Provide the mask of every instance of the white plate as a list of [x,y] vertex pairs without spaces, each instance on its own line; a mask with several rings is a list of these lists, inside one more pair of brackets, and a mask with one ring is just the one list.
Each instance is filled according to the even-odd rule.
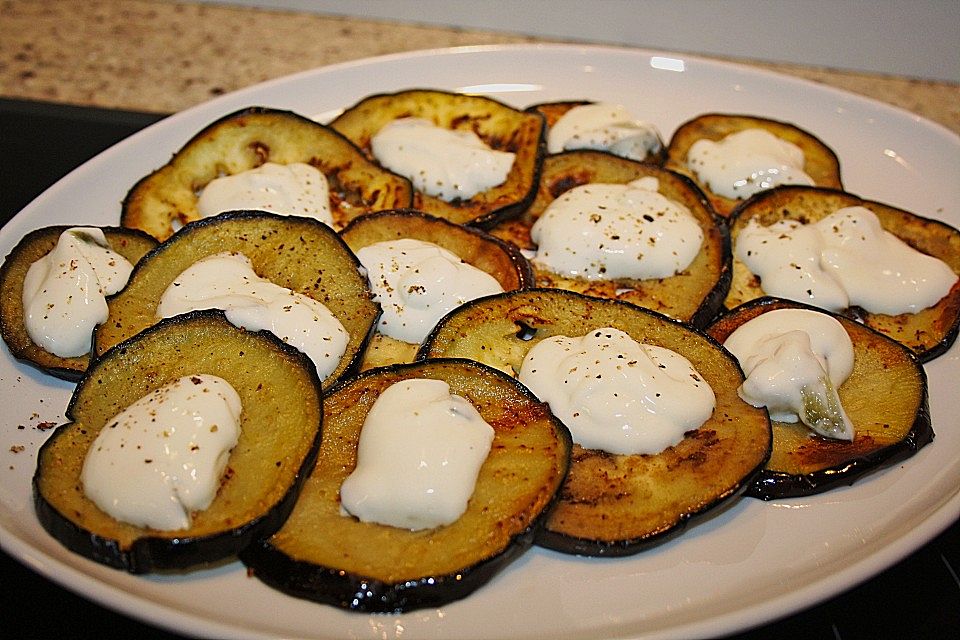
[[[60,421],[71,387],[13,361],[5,347],[0,362],[0,406],[4,407],[0,436],[0,540],[4,549],[49,578],[121,612],[191,635],[243,637],[376,638],[622,638],[718,635],[740,630],[795,611],[836,594],[894,563],[951,524],[960,515],[960,399],[956,393],[960,370],[960,346],[928,365],[935,441],[912,458],[845,488],[814,498],[765,503],[746,498],[666,544],[627,559],[584,559],[533,549],[469,598],[445,607],[402,615],[360,615],[284,596],[251,579],[239,563],[183,576],[135,577],[97,565],[64,550],[39,527],[31,506],[31,481],[37,448],[47,436],[35,428],[39,421]],[[127,139],[68,175],[15,217],[0,232],[0,255],[5,255],[27,230],[55,223],[118,224],[120,199],[137,179],[162,164],[198,129],[220,116],[248,105],[268,105],[323,118],[371,93],[419,86],[485,93],[520,107],[541,101],[584,98],[625,103],[636,116],[655,123],[667,138],[683,120],[708,111],[744,112],[786,120],[813,131],[839,154],[848,191],[960,225],[960,139],[949,131],[903,111],[817,85],[733,65],[637,50],[563,46],[510,46],[428,51],[383,57],[320,69],[252,87],[178,114]]]

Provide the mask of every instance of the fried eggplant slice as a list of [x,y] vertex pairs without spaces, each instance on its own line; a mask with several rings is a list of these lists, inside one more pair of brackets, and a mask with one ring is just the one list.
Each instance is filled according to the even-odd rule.
[[467,357],[511,373],[518,372],[529,349],[540,340],[555,335],[581,336],[599,327],[619,328],[637,341],[668,348],[687,358],[707,381],[716,395],[716,407],[711,417],[699,428],[688,433],[682,442],[655,455],[620,455],[574,445],[573,462],[559,499],[536,543],[562,552],[595,556],[621,556],[633,554],[683,531],[689,522],[730,501],[752,483],[770,456],[771,428],[766,411],[749,406],[736,393],[744,377],[734,358],[709,337],[687,325],[634,305],[553,289],[530,289],[485,298],[467,304],[444,318],[421,349],[419,357]]
[[328,180],[334,227],[341,228],[354,217],[371,211],[410,206],[414,194],[409,180],[386,171],[367,159],[362,152],[337,132],[324,125],[292,112],[260,107],[250,107],[225,116],[207,126],[176,152],[167,164],[138,181],[124,199],[121,216],[122,226],[141,229],[160,240],[165,240],[185,224],[201,218],[197,208],[198,194],[212,179],[256,168],[268,162],[281,164],[306,163],[316,167]]
[[[396,612],[436,606],[467,596],[528,548],[554,500],[567,472],[572,444],[568,430],[527,390],[508,376],[472,361],[447,359],[373,369],[342,383],[325,398],[324,433],[318,460],[290,518],[273,537],[245,549],[240,556],[258,579],[291,595],[357,611]],[[356,519],[341,512],[339,488],[356,464],[358,440],[367,413],[382,391],[398,381],[414,378],[444,379],[453,393],[469,400],[496,432],[489,454],[481,469],[464,515],[449,525],[415,531]]]
[[560,275],[534,265],[537,286],[563,289],[598,297],[623,300],[702,327],[714,318],[722,306],[730,285],[731,271],[731,254],[726,221],[715,215],[700,189],[687,177],[647,163],[640,163],[599,151],[582,150],[550,155],[545,159],[536,199],[518,219],[504,222],[491,229],[491,234],[513,243],[526,251],[536,251],[536,246],[529,235],[532,226],[550,204],[568,190],[587,184],[598,183],[623,184],[649,176],[658,180],[658,191],[667,198],[684,206],[695,216],[704,236],[703,244],[698,255],[686,269],[674,276],[655,279],[632,279],[590,280]]
[[929,410],[926,375],[917,357],[903,345],[852,319],[796,302],[766,297],[750,301],[724,315],[707,329],[707,333],[722,343],[738,326],[768,311],[786,308],[806,309],[836,317],[850,336],[854,350],[854,368],[852,374],[838,389],[841,404],[854,426],[854,441],[837,440],[816,435],[802,423],[773,422],[773,452],[762,473],[747,489],[746,495],[766,500],[812,495],[855,482],[868,473],[911,456],[934,438]]
[[[42,526],[68,549],[98,562],[134,573],[187,569],[229,558],[256,539],[271,535],[285,520],[317,455],[323,415],[322,390],[311,361],[267,332],[251,333],[231,326],[218,311],[200,311],[166,320],[102,355],[78,384],[66,411],[68,422],[58,427],[40,450],[33,482],[35,508]],[[150,392],[184,376],[211,374],[225,379],[239,394],[242,404],[240,440],[232,450],[216,496],[208,508],[193,513],[189,528],[169,531],[140,527],[115,519],[97,507],[83,492],[81,473],[88,450],[112,417]]]
[[803,150],[804,160],[803,171],[811,178],[816,186],[842,189],[840,164],[836,154],[830,147],[813,134],[793,124],[757,116],[720,113],[707,113],[694,118],[680,125],[671,138],[667,150],[666,167],[691,177],[706,194],[717,213],[722,216],[727,217],[741,201],[713,193],[704,182],[700,180],[687,164],[687,155],[690,148],[697,140],[704,139],[719,141],[731,134],[749,129],[763,129]]
[[[736,246],[738,235],[753,218],[766,227],[781,219],[791,219],[806,223],[815,222],[844,207],[862,206],[876,214],[884,230],[893,234],[918,251],[942,260],[960,276],[960,231],[942,222],[878,202],[863,199],[850,193],[831,189],[791,186],[783,186],[758,195],[744,202],[736,211],[730,222],[732,246]],[[856,319],[905,345],[916,353],[924,363],[946,352],[954,342],[960,329],[960,281],[938,303],[919,312],[890,315],[869,312],[859,307],[850,307],[842,313]],[[732,284],[724,306],[730,310],[752,299],[765,296],[760,280],[738,259],[734,256]]]
[[534,196],[545,146],[543,118],[539,114],[520,111],[491,98],[429,89],[413,89],[395,93],[370,95],[346,110],[329,124],[372,157],[370,145],[372,137],[391,121],[403,118],[423,118],[442,128],[473,132],[490,148],[515,154],[514,162],[504,182],[470,198],[449,202],[416,190],[412,207],[459,224],[469,224],[485,228],[500,220],[514,216],[527,207]]
[[[493,276],[505,291],[530,287],[534,281],[532,268],[516,247],[473,227],[464,226],[411,209],[369,214],[356,219],[341,232],[341,237],[354,252],[372,244],[406,238],[410,238],[435,244],[454,253],[467,263]],[[378,331],[373,336],[365,351],[361,369],[413,361],[419,344],[410,343],[384,335]]]
[[[15,358],[28,363],[53,376],[74,382],[82,376],[89,363],[89,356],[61,357],[49,352],[32,341],[28,334],[24,320],[23,287],[27,272],[32,264],[50,252],[56,245],[61,234],[71,227],[67,226],[51,226],[34,230],[23,237],[6,258],[0,270],[0,334]],[[100,227],[111,248],[133,264],[159,244],[154,238],[141,231],[119,227]]]
[[349,334],[349,341],[345,352],[335,370],[322,381],[325,390],[339,378],[355,370],[368,340],[375,328],[380,309],[372,300],[368,284],[354,255],[333,230],[317,220],[256,212],[229,212],[191,223],[151,252],[136,266],[125,289],[108,299],[109,317],[95,332],[95,352],[99,354],[157,322],[157,309],[164,291],[183,271],[202,258],[222,252],[239,252],[250,260],[257,275],[298,293],[311,297],[327,306]]

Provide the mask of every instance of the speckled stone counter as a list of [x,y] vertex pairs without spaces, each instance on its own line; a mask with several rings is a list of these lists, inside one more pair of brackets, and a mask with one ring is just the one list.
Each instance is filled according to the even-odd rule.
[[[1,0],[0,5],[0,93],[2,97],[161,113],[178,111],[216,96],[271,78],[334,63],[383,54],[440,47],[530,42],[543,40],[511,34],[428,27],[289,12],[144,0]],[[960,84],[847,72],[801,66],[747,62],[757,66],[836,87],[898,106],[960,133]]]

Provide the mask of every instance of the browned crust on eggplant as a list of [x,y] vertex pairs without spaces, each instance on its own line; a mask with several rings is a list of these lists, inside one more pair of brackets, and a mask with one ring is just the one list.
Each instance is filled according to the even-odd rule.
[[[358,611],[397,612],[436,606],[467,596],[529,547],[567,472],[572,444],[568,430],[525,388],[499,372],[472,361],[447,359],[373,369],[340,384],[326,398],[324,435],[317,463],[289,520],[276,535],[241,552],[241,558],[259,579],[288,594]],[[452,393],[466,397],[496,431],[490,454],[481,469],[466,512],[451,525],[418,531],[359,521],[340,513],[339,487],[355,466],[357,444],[363,420],[378,395],[390,384],[409,378],[433,378],[448,381]]]
[[369,140],[387,123],[403,117],[417,117],[429,120],[439,127],[472,131],[491,148],[516,154],[514,163],[504,183],[480,193],[469,199],[450,202],[416,191],[412,207],[453,222],[486,228],[501,220],[517,215],[528,206],[534,196],[542,159],[545,153],[545,127],[543,119],[539,114],[518,110],[492,98],[430,89],[411,89],[395,93],[370,95],[348,108],[329,125],[360,147],[372,159]]
[[125,289],[108,299],[109,319],[96,329],[94,336],[95,353],[99,354],[157,322],[156,311],[164,291],[183,271],[201,258],[222,252],[232,251],[241,253],[251,260],[256,275],[324,303],[350,335],[347,349],[338,366],[322,383],[325,389],[357,369],[364,349],[375,328],[381,309],[372,301],[367,280],[360,272],[361,267],[354,254],[331,228],[314,219],[279,215],[258,211],[236,211],[192,222],[148,254],[136,266]]
[[[321,388],[313,365],[303,354],[266,332],[250,333],[233,327],[219,312],[201,310],[164,321],[114,348],[95,361],[77,387],[65,412],[69,422],[58,427],[40,450],[33,480],[34,506],[41,525],[68,549],[105,565],[133,573],[187,569],[229,558],[256,539],[271,535],[284,522],[313,463],[319,447],[323,413]],[[191,527],[176,531],[159,531],[118,521],[96,507],[83,493],[80,474],[87,449],[110,418],[149,392],[183,376],[210,373],[226,379],[240,394],[243,407],[240,440],[233,450],[216,498],[206,510],[194,513]]]
[[[0,270],[0,333],[14,357],[56,377],[75,382],[83,375],[90,359],[89,355],[67,358],[57,356],[45,350],[30,339],[25,326],[22,294],[24,281],[30,266],[53,249],[56,245],[60,235],[67,229],[84,225],[58,225],[33,230],[24,236],[6,258]],[[96,227],[102,230],[112,249],[134,264],[144,255],[159,243],[145,232],[117,227]]]
[[646,280],[635,279],[593,280],[565,277],[534,266],[537,287],[558,288],[603,298],[617,299],[662,313],[697,326],[704,326],[715,317],[722,306],[730,285],[731,271],[731,252],[726,221],[715,214],[701,190],[687,177],[651,164],[637,162],[600,151],[580,150],[551,155],[545,159],[536,199],[519,218],[501,223],[490,232],[527,250],[536,250],[529,233],[532,226],[550,204],[565,192],[575,187],[593,183],[623,184],[644,177],[653,177],[659,180],[659,192],[666,197],[685,206],[694,215],[704,234],[703,246],[692,264],[682,272],[672,277]]
[[731,199],[714,193],[688,168],[686,160],[689,149],[697,140],[704,139],[718,141],[733,133],[752,128],[760,128],[800,147],[804,154],[805,161],[803,170],[814,182],[815,186],[842,189],[842,184],[839,159],[831,148],[813,134],[793,124],[759,116],[721,113],[708,113],[696,117],[680,125],[671,138],[667,150],[666,167],[690,177],[706,194],[718,214],[722,216],[729,216],[740,200]]
[[785,308],[807,309],[836,318],[848,333],[854,345],[855,363],[852,375],[838,390],[844,408],[854,425],[855,437],[853,441],[835,440],[816,435],[801,423],[773,422],[774,443],[772,456],[763,471],[747,490],[746,495],[765,500],[812,495],[860,480],[864,475],[913,455],[934,438],[929,408],[926,375],[918,358],[903,345],[849,318],[800,303],[768,297],[751,300],[723,316],[706,331],[721,343],[740,325],[768,311]]
[[[878,202],[864,199],[844,191],[813,187],[781,186],[747,200],[734,213],[730,221],[731,242],[734,247],[740,232],[753,217],[766,227],[778,220],[788,218],[808,223],[817,221],[844,207],[863,206],[877,215],[882,227],[915,249],[943,261],[960,276],[960,231],[943,222]],[[960,280],[947,295],[935,305],[914,314],[889,315],[869,312],[860,308],[848,308],[842,314],[856,319],[905,345],[916,353],[924,363],[946,352],[955,341],[960,330]],[[734,256],[732,284],[725,305],[729,310],[751,299],[765,296],[758,278],[751,273],[743,263]]]
[[[568,100],[566,101],[560,101],[539,103],[528,106],[525,110],[539,113],[544,116],[548,131],[564,115],[569,111],[577,107],[593,104],[597,102],[590,100]],[[660,150],[648,155],[641,161],[661,165],[666,161],[666,144],[661,140]]]
[[261,107],[250,107],[222,117],[201,130],[173,155],[170,162],[138,181],[124,198],[120,223],[126,227],[138,228],[163,241],[181,226],[200,217],[197,207],[198,193],[209,182],[223,174],[235,174],[258,167],[268,162],[283,164],[302,162],[316,167],[328,179],[334,226],[341,229],[353,218],[368,212],[412,205],[413,187],[407,179],[387,171],[371,161],[349,141],[333,129],[293,112]]
[[736,360],[708,336],[683,323],[634,305],[553,289],[530,289],[491,296],[471,302],[445,317],[424,344],[418,357],[469,357],[511,373],[518,371],[525,355],[536,342],[553,334],[580,335],[601,327],[613,327],[625,331],[636,340],[669,348],[688,358],[715,391],[718,404],[711,418],[677,445],[655,455],[616,455],[575,445],[571,470],[559,499],[536,543],[566,553],[600,556],[631,555],[682,532],[691,521],[730,501],[750,485],[770,456],[771,439],[770,424],[766,411],[749,406],[735,392],[744,379]]

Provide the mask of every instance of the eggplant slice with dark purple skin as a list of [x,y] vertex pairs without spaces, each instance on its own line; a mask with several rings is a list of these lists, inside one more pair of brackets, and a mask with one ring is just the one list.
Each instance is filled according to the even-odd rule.
[[633,554],[682,532],[690,522],[730,502],[752,483],[770,456],[771,429],[767,411],[750,406],[736,395],[744,376],[734,358],[713,339],[683,323],[633,305],[555,289],[533,289],[490,296],[470,302],[445,317],[424,344],[418,357],[429,358],[463,357],[479,361],[510,373],[518,372],[529,349],[544,338],[556,335],[581,336],[602,326],[623,330],[636,341],[668,348],[687,358],[713,389],[717,405],[711,417],[701,427],[688,433],[680,443],[655,455],[618,455],[574,445],[573,462],[557,503],[536,541],[539,545],[566,553],[596,556],[623,556]]
[[503,183],[466,199],[448,202],[417,190],[411,207],[454,222],[486,228],[500,220],[515,216],[526,208],[534,196],[545,149],[544,122],[540,114],[521,111],[488,97],[427,89],[411,89],[395,93],[370,95],[349,108],[330,123],[330,127],[340,132],[371,157],[370,142],[373,136],[391,121],[409,117],[426,119],[438,127],[473,132],[490,148],[516,154],[512,168]]
[[[369,214],[356,219],[340,232],[341,237],[354,252],[372,244],[406,238],[414,239],[435,244],[457,255],[465,262],[493,276],[505,291],[533,286],[534,278],[532,268],[517,248],[474,227],[463,226],[416,210],[408,209]],[[361,369],[413,361],[419,344],[404,342],[376,332],[367,346]]]
[[379,316],[381,307],[372,301],[368,283],[354,254],[331,228],[315,219],[280,215],[256,211],[239,211],[225,213],[191,223],[147,255],[135,268],[125,289],[108,299],[109,317],[95,332],[95,352],[99,354],[157,322],[157,309],[164,291],[183,271],[202,258],[222,252],[237,252],[249,257],[256,275],[323,303],[341,323],[350,336],[346,351],[337,367],[323,382],[325,389],[356,369]]
[[318,169],[328,180],[333,223],[336,228],[342,228],[353,218],[371,211],[411,206],[413,187],[407,179],[385,170],[365,157],[359,149],[331,128],[292,112],[260,107],[250,107],[225,116],[205,127],[176,152],[167,164],[139,180],[128,193],[123,203],[121,221],[122,226],[141,229],[160,240],[168,238],[183,225],[200,218],[197,206],[199,192],[212,180],[223,175],[231,175],[256,168],[268,162],[281,164],[306,163]]
[[[65,358],[49,352],[32,341],[27,332],[24,317],[24,308],[22,296],[24,280],[31,265],[52,250],[63,232],[72,227],[63,225],[40,228],[25,235],[6,258],[0,270],[0,333],[14,357],[30,364],[51,375],[70,381],[78,380],[87,368],[90,359],[89,355]],[[157,246],[158,242],[146,233],[137,230],[114,227],[99,227],[113,250],[135,265],[142,256]]]
[[668,145],[666,167],[692,178],[704,192],[719,215],[727,217],[741,201],[729,198],[712,192],[687,165],[687,154],[690,148],[697,140],[704,139],[719,141],[732,133],[755,128],[763,129],[799,147],[804,153],[804,171],[813,181],[816,186],[829,188],[842,189],[840,163],[834,151],[812,133],[790,123],[757,116],[736,114],[708,113],[694,118],[680,125],[674,133]]
[[[92,560],[133,573],[188,569],[229,558],[255,540],[271,535],[286,519],[318,452],[323,414],[322,391],[313,365],[303,354],[266,332],[251,333],[234,327],[217,311],[200,311],[165,320],[97,358],[77,387],[65,412],[69,422],[58,427],[40,450],[33,482],[35,508],[42,526],[67,548]],[[111,418],[150,392],[184,376],[211,374],[225,379],[238,392],[242,405],[240,438],[230,455],[217,495],[207,509],[193,513],[190,528],[173,531],[160,531],[119,521],[98,508],[83,492],[80,475],[88,449]]]
[[855,482],[868,473],[913,455],[934,438],[929,410],[926,375],[917,357],[903,345],[852,319],[795,302],[766,297],[748,302],[721,317],[706,331],[721,343],[739,326],[765,312],[785,308],[806,309],[835,317],[843,326],[853,342],[855,363],[851,376],[838,388],[841,404],[855,427],[854,441],[836,440],[817,435],[801,423],[773,422],[773,452],[761,475],[747,489],[746,495],[766,500],[812,495]]
[[684,206],[693,214],[702,230],[704,238],[699,254],[685,270],[671,277],[651,279],[630,279],[590,280],[559,275],[534,265],[538,287],[559,288],[598,297],[623,300],[702,327],[717,315],[729,290],[731,274],[731,254],[726,221],[715,215],[701,190],[687,177],[648,163],[641,163],[598,151],[582,150],[550,155],[545,159],[536,199],[518,219],[503,222],[490,230],[492,234],[515,244],[522,249],[532,251],[537,248],[529,236],[532,226],[550,204],[564,193],[578,186],[595,183],[624,184],[643,177],[657,178],[661,195]]
[[[945,262],[956,274],[960,275],[960,230],[945,223],[875,201],[866,200],[848,192],[813,187],[783,186],[757,195],[743,203],[735,212],[730,221],[731,242],[735,252],[737,237],[752,218],[766,227],[779,220],[788,219],[811,223],[826,217],[843,207],[860,206],[867,208],[877,216],[882,227],[915,249]],[[842,313],[900,342],[916,353],[922,362],[927,362],[946,352],[955,341],[960,330],[960,280],[946,296],[934,305],[918,312],[893,315],[869,312],[859,307],[849,308]],[[760,281],[741,261],[734,257],[732,283],[724,305],[730,310],[752,299],[766,296]]]
[[[528,390],[508,376],[483,365],[467,360],[446,359],[372,369],[340,384],[325,399],[324,433],[318,460],[287,522],[273,537],[248,547],[239,555],[258,579],[290,595],[357,611],[370,612],[397,612],[439,606],[469,595],[530,546],[567,473],[571,447],[570,433]],[[450,384],[451,392],[469,400],[496,432],[491,449],[481,469],[465,514],[449,525],[416,531],[362,521],[340,512],[340,486],[356,465],[356,448],[365,417],[379,394],[393,383],[410,378],[440,379]]]

